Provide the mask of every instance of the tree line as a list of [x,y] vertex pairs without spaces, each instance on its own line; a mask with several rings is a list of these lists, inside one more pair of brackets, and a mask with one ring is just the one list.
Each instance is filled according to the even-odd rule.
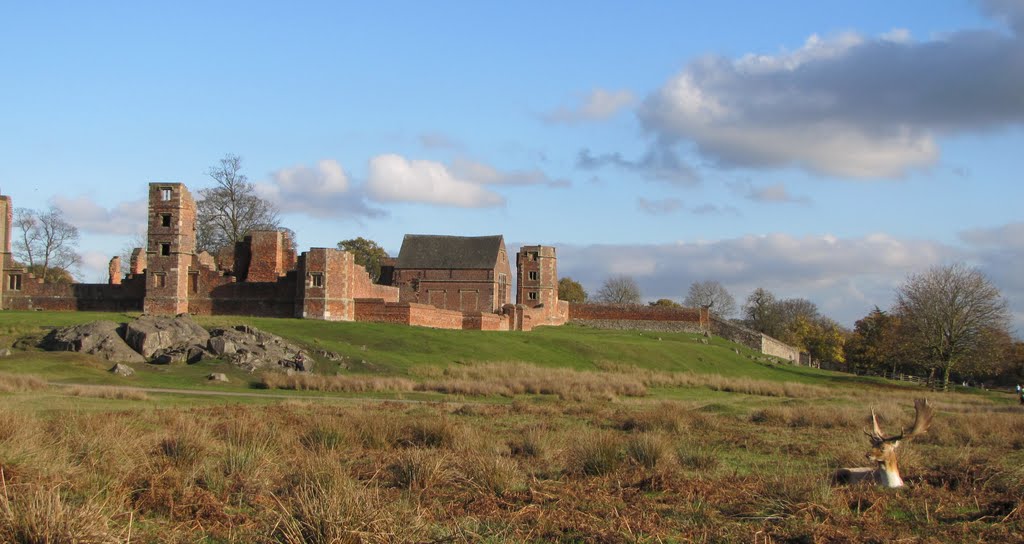
[[[820,312],[816,304],[805,298],[778,299],[771,291],[758,287],[748,295],[737,318],[735,298],[718,282],[709,280],[692,283],[682,304],[663,298],[647,304],[657,307],[707,307],[713,315],[775,338],[808,353],[813,360],[850,372],[880,374],[910,373],[947,385],[954,380],[1013,382],[1024,379],[1024,342],[1011,337],[1009,305],[1000,292],[982,272],[963,263],[952,263],[912,275],[897,289],[895,305],[886,311],[876,307],[850,330]],[[640,305],[643,299],[638,285],[630,276],[609,277],[592,298],[577,281],[567,276],[559,279],[559,297],[570,302],[592,302],[623,305]]]

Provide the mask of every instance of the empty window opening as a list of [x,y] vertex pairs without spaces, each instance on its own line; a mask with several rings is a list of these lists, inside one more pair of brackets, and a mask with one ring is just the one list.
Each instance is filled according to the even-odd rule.
[[22,276],[19,274],[11,274],[9,276],[8,289],[14,291],[18,291],[22,289]]
[[310,285],[313,287],[323,287],[323,273],[312,273],[310,276]]
[[528,275],[529,280],[533,280],[535,281],[539,279],[539,272],[537,271],[530,271],[529,270]]
[[172,196],[172,188],[168,187],[164,187],[160,189],[161,201],[170,201]]
[[167,256],[171,255],[171,244],[169,243],[161,243],[160,246],[160,252],[162,256]]
[[190,289],[192,293],[197,293],[199,289],[199,276],[198,272],[190,272]]
[[161,288],[166,287],[166,274],[162,273],[154,274],[154,287]]
[[169,214],[162,214],[161,217],[161,226],[164,227],[170,227],[171,225],[171,215]]
[[538,300],[538,292],[529,292],[528,295],[529,300]]

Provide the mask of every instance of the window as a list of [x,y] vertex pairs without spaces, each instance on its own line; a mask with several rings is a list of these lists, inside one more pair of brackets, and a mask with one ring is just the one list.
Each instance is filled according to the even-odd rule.
[[166,287],[166,274],[162,273],[155,273],[154,276],[154,287],[158,288],[162,288]]
[[167,256],[171,255],[171,244],[169,243],[161,243],[160,246],[160,252],[162,256]]
[[528,295],[528,299],[531,300],[538,300],[538,292],[529,292]]
[[19,274],[11,274],[9,276],[8,289],[14,291],[18,291],[22,289],[22,276]]
[[160,190],[161,201],[170,201],[172,196],[172,188],[168,187],[161,187]]
[[531,280],[535,281],[539,279],[539,272],[537,271],[530,271],[529,270],[528,275],[529,280]]
[[170,227],[171,225],[171,214],[161,214],[161,226],[164,227]]
[[190,286],[191,292],[196,293],[199,289],[199,272],[190,272],[189,276],[190,280]]
[[313,287],[323,287],[323,273],[312,273],[310,276],[310,285]]

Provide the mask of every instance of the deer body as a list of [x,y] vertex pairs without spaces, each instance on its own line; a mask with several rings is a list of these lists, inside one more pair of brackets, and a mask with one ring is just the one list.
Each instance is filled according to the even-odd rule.
[[864,482],[871,483],[890,488],[902,487],[904,483],[899,473],[897,461],[897,449],[902,439],[908,439],[926,432],[934,414],[926,399],[915,399],[916,418],[910,434],[901,433],[897,435],[886,437],[882,432],[878,424],[874,411],[872,411],[872,431],[868,433],[872,446],[866,456],[871,461],[875,463],[874,467],[841,468],[837,470],[833,477],[835,483],[852,484]]

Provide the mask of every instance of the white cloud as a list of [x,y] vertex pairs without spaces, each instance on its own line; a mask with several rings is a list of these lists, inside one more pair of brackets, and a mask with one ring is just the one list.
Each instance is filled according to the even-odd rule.
[[570,124],[583,122],[604,120],[635,103],[634,94],[627,90],[611,91],[599,88],[593,90],[576,105],[571,107],[564,106],[544,115],[543,119],[550,123],[561,123]]
[[112,208],[103,207],[97,203],[90,197],[84,195],[71,198],[58,195],[51,198],[50,203],[64,214],[64,218],[81,231],[90,233],[118,235],[131,235],[145,232],[148,212],[148,203],[144,200],[131,201],[119,203]]
[[757,187],[748,181],[739,181],[728,185],[733,192],[751,201],[765,203],[785,203],[810,204],[810,199],[805,196],[794,196],[787,189],[784,183],[777,183],[769,185]]
[[[771,55],[749,55],[733,60],[720,57],[699,58],[646,99],[638,110],[642,125],[662,147],[668,142],[690,142],[701,156],[721,166],[758,168],[798,166],[814,173],[851,178],[886,178],[902,176],[911,170],[935,164],[940,155],[938,138],[947,134],[1021,124],[1024,119],[1024,74],[1017,61],[1024,53],[1024,38],[997,31],[964,31],[926,42],[914,42],[908,32],[898,28],[872,40],[850,32],[830,38],[811,37],[799,49]],[[991,0],[986,3],[993,12],[1004,14],[1016,26],[1022,19],[1019,3]]]
[[624,273],[634,275],[646,299],[668,298],[682,300],[691,282],[710,279],[721,281],[740,302],[756,287],[763,287],[784,298],[803,297],[816,302],[826,314],[850,326],[877,304],[884,308],[892,303],[894,291],[910,273],[925,269],[929,266],[965,257],[963,250],[933,242],[900,239],[884,234],[845,239],[827,235],[798,237],[782,234],[771,234],[706,242],[645,245],[559,245],[559,274],[579,280],[593,293],[609,275]]
[[662,215],[674,213],[682,208],[683,204],[679,199],[674,198],[670,198],[650,200],[642,197],[637,198],[637,206],[640,211],[653,215]]
[[466,159],[457,159],[451,162],[450,171],[455,177],[484,185],[546,185],[552,187],[565,187],[572,184],[567,180],[561,179],[551,179],[543,172],[538,169],[502,172],[491,166],[486,164]]
[[365,204],[363,195],[351,183],[342,166],[336,160],[322,160],[312,167],[301,165],[282,169],[272,172],[270,182],[256,184],[257,190],[261,196],[273,202],[284,212],[308,213],[313,216],[331,218],[374,217],[385,215],[383,211],[371,208]]
[[457,207],[476,208],[502,206],[506,202],[502,196],[482,187],[478,183],[457,177],[444,164],[426,160],[409,160],[396,154],[384,154],[371,159],[366,187],[368,195],[376,200],[384,202],[414,202]]

